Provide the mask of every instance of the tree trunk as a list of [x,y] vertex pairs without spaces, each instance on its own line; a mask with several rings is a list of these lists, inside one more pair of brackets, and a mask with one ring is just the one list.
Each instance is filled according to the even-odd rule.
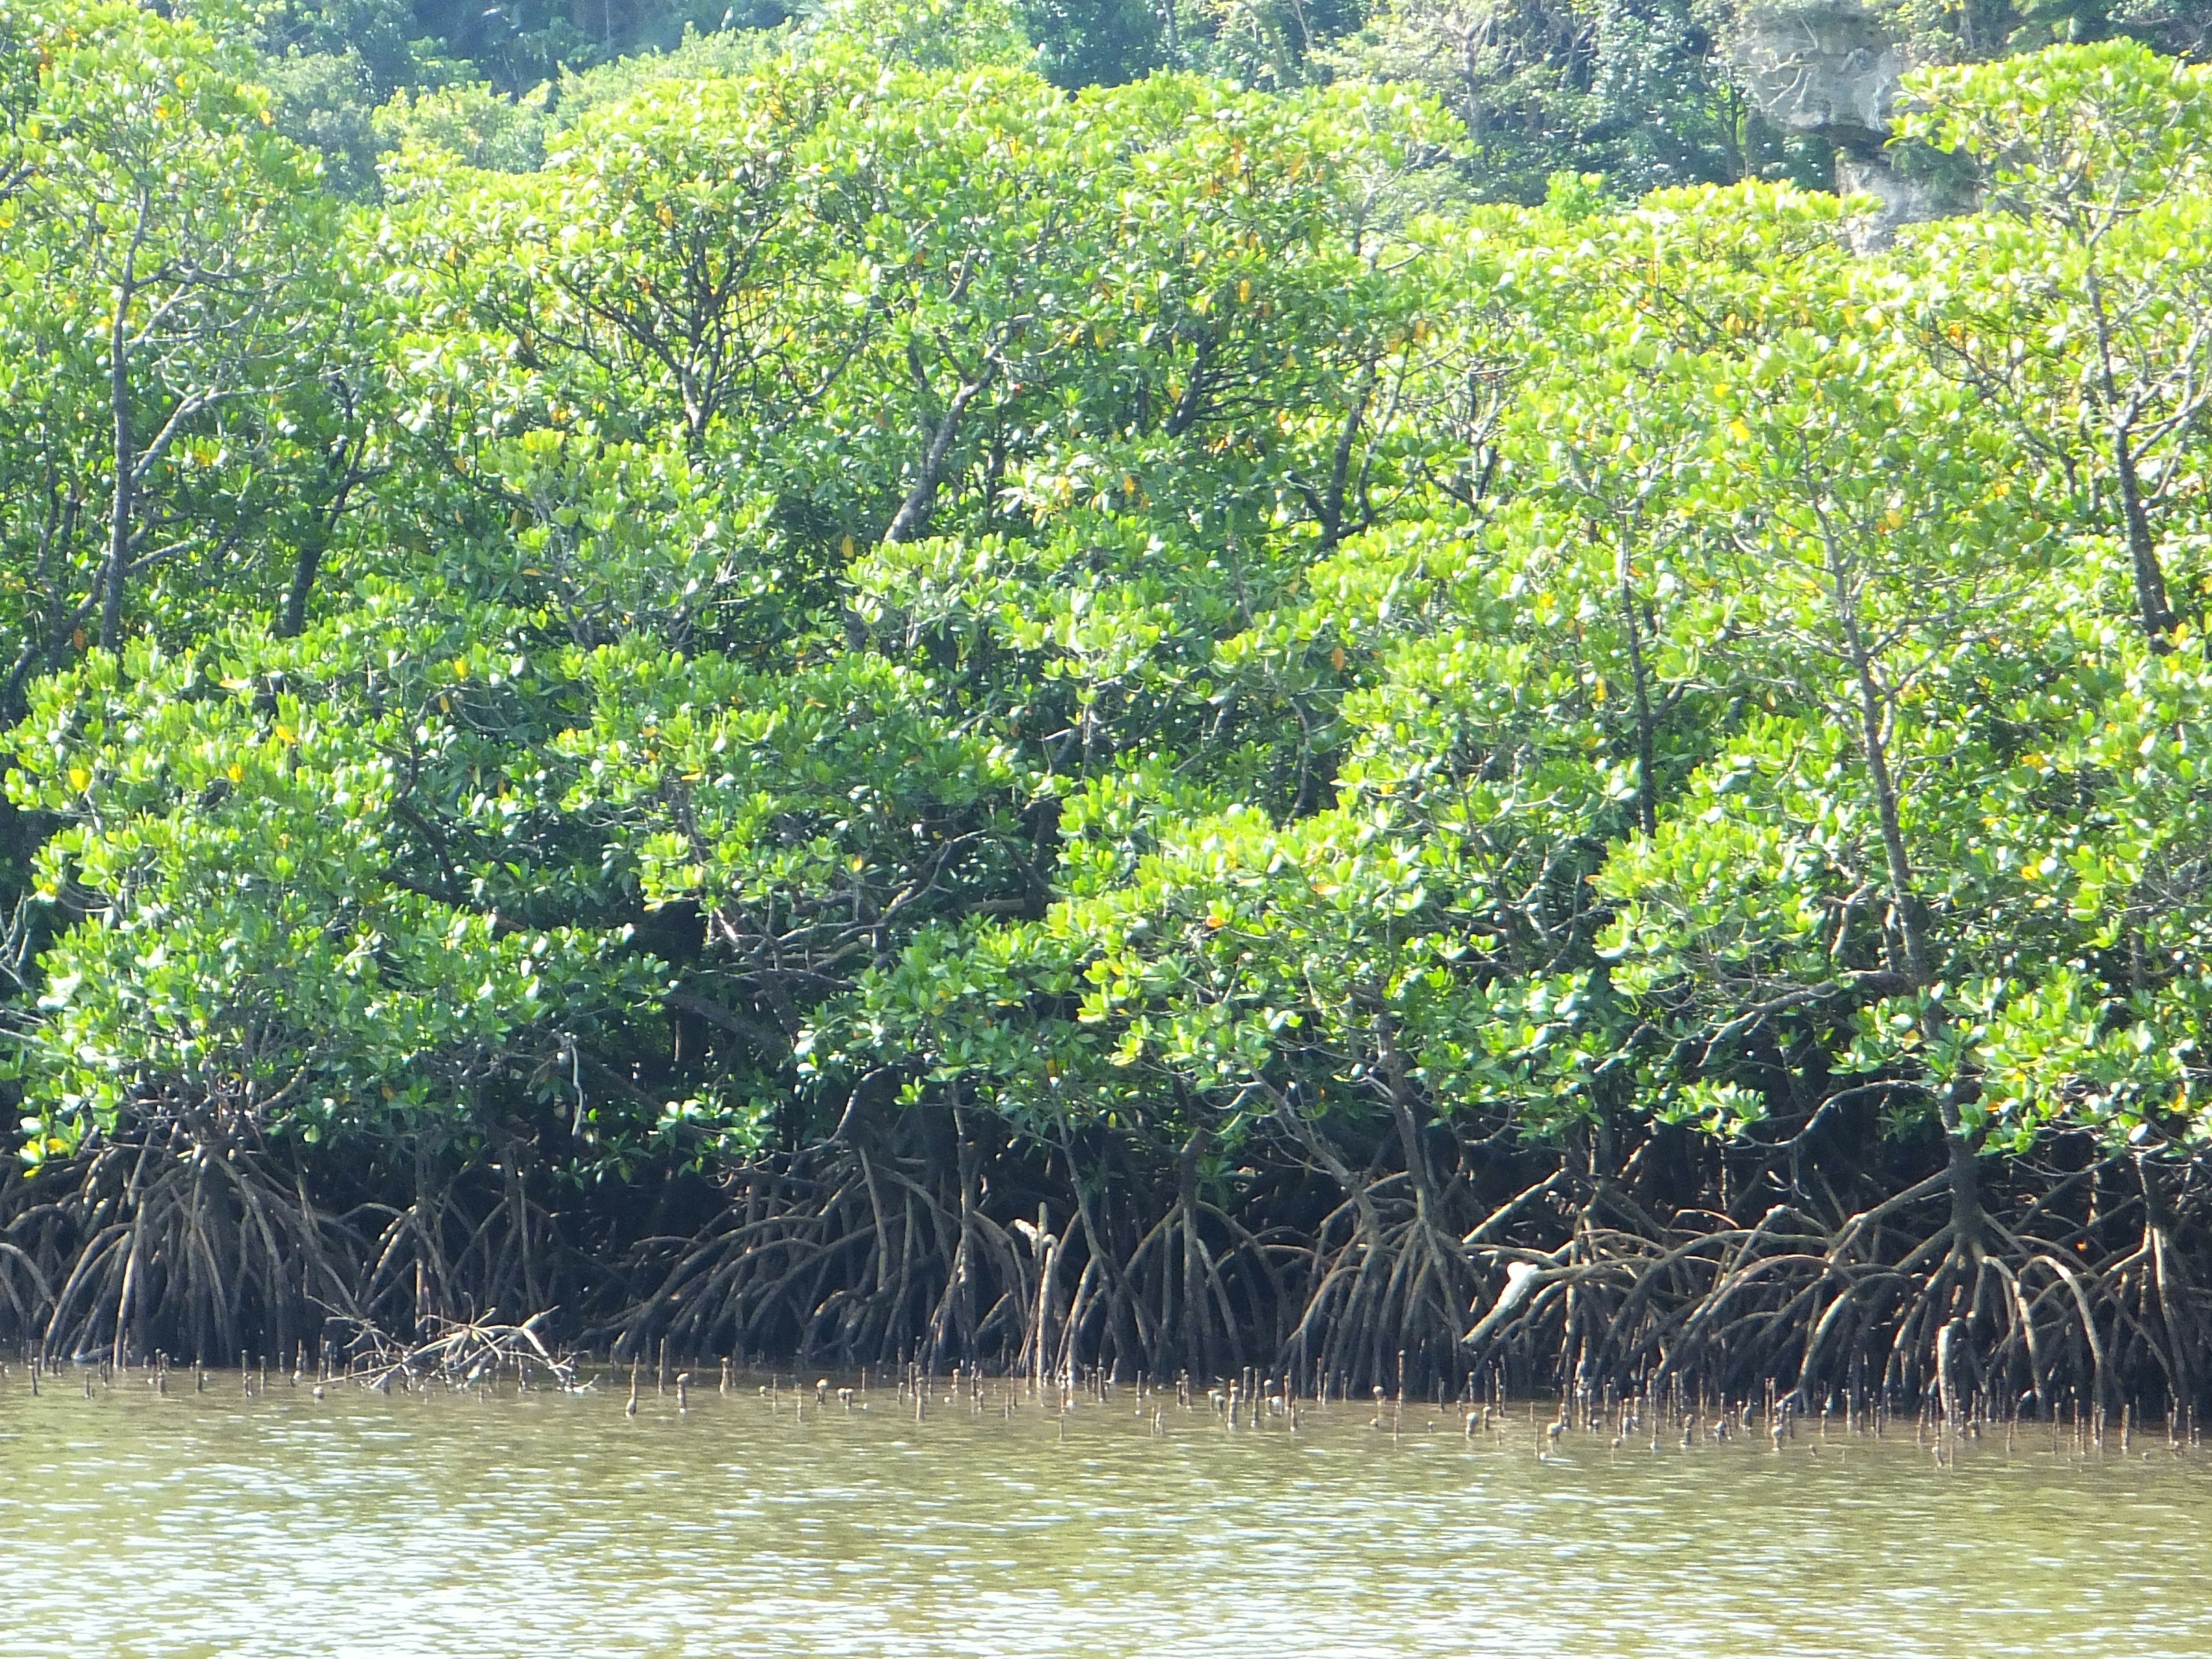
[[1205,1128],[1195,1128],[1181,1151],[1177,1163],[1177,1194],[1182,1224],[1183,1304],[1182,1316],[1186,1367],[1194,1381],[1206,1374],[1208,1358],[1201,1316],[1205,1288],[1197,1238],[1197,1167],[1209,1139]]
[[277,638],[295,638],[303,632],[307,606],[318,575],[322,552],[319,538],[312,536],[306,539],[297,553],[292,578],[289,584],[276,629]]
[[894,544],[917,539],[926,533],[934,507],[942,471],[968,405],[996,379],[999,363],[988,361],[976,379],[961,383],[925,449],[917,477],[884,536],[884,544]]
[[1331,551],[1342,541],[1350,459],[1378,376],[1374,362],[1370,361],[1363,374],[1334,451],[1329,479],[1318,506],[1322,533],[1321,552]]
[[2138,468],[2125,426],[2115,429],[2112,441],[2114,465],[2119,486],[2122,512],[2141,623],[2155,650],[2164,651],[2175,625],[2154,539],[2142,497]]
[[1655,742],[1646,666],[1643,654],[1627,549],[1624,541],[1616,555],[1616,572],[1620,604],[1632,672],[1634,695],[1638,773],[1638,804],[1640,829],[1647,837],[1656,834],[1656,801],[1655,767]]
[[116,315],[111,328],[111,387],[114,477],[107,548],[101,576],[102,595],[99,644],[106,650],[119,649],[131,548],[136,464],[133,403],[130,384],[128,319],[131,285],[127,278],[118,297]]
[[[1931,982],[1930,962],[1909,853],[1902,831],[1899,798],[1887,757],[1883,726],[1883,697],[1857,615],[1856,598],[1848,566],[1832,533],[1826,542],[1831,585],[1857,693],[1862,752],[1875,794],[1893,905],[1904,948],[1905,973],[1916,989],[1923,989]],[[1935,1091],[1939,1116],[1946,1136],[1952,1179],[1953,1224],[1956,1245],[1970,1253],[1978,1253],[1986,1223],[1979,1196],[1978,1139],[1966,1129],[1955,1090],[1946,1086]],[[1933,1008],[1924,1015],[1926,1035],[1934,1038],[1945,1023]]]

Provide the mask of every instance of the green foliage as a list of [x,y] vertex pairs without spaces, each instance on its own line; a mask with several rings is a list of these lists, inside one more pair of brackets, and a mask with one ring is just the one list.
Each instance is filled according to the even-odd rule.
[[403,89],[373,113],[371,120],[379,155],[398,151],[399,167],[406,168],[410,150],[451,155],[466,167],[484,171],[518,173],[534,172],[544,161],[548,89],[542,87],[516,99],[503,96],[487,83],[470,83],[428,90],[411,95]]
[[1040,69],[1056,84],[1065,88],[1121,85],[1167,64],[1167,44],[1161,11],[1144,0],[1037,0],[1020,11],[1024,33],[1039,46]]
[[811,34],[854,49],[878,61],[927,70],[1023,64],[1032,50],[1012,9],[1002,0],[826,0],[811,19]]
[[69,823],[41,851],[35,884],[48,902],[100,894],[107,903],[47,954],[41,1024],[26,1048],[34,1155],[71,1148],[86,1132],[176,1119],[210,1139],[252,1125],[307,1137],[414,1133],[418,1116],[444,1115],[456,1133],[502,1092],[559,1095],[562,1060],[647,1009],[655,971],[623,947],[621,930],[537,923],[532,905],[592,905],[544,885],[522,902],[515,802],[493,777],[500,720],[526,721],[544,690],[487,644],[497,618],[458,607],[369,598],[346,622],[287,643],[242,635],[176,658],[137,645],[120,658],[96,653],[76,674],[43,683],[20,739],[9,789],[15,804]]
[[1627,195],[1668,185],[1790,176],[1797,165],[1781,136],[1759,120],[1723,62],[1728,16],[1717,8],[1666,0],[1607,0],[1595,5],[1492,4],[1489,0],[1388,0],[1328,56],[1340,70],[1411,82],[1431,90],[1466,123],[1474,149],[1473,182],[1486,199],[1541,201],[1547,176],[1559,169],[1601,172]]
[[2093,241],[2145,210],[2193,194],[2203,176],[2212,117],[2204,69],[2158,57],[2136,43],[2121,40],[2087,48],[2057,49],[1993,64],[1921,72],[1905,88],[1913,105],[1900,121],[1900,136],[1948,151],[1965,150],[1984,165],[1987,204],[2033,220],[2060,224],[2076,240]]
[[1252,1137],[1286,1138],[1334,1173],[1343,1149],[1446,1121],[1474,1135],[1564,1142],[1629,1122],[1721,1139],[1792,1135],[1842,1101],[1973,1152],[2066,1133],[2190,1147],[2209,1133],[2204,547],[2207,94],[2197,72],[2110,44],[1919,78],[1905,132],[1986,167],[1988,210],[1855,260],[1838,203],[1773,182],[1620,196],[1632,168],[1531,172],[1541,208],[1467,208],[1452,177],[1501,153],[1427,94],[1359,81],[1274,93],[1181,73],[1066,94],[1007,9],[863,5],[737,52],[709,42],[520,102],[467,83],[387,104],[382,201],[342,213],[241,55],[197,26],[119,8],[11,17],[0,330],[0,620],[15,668],[9,799],[32,833],[14,1050],[33,1161],[150,1124],[384,1144],[479,1139],[534,1115],[580,1176],[810,1141],[902,1103],[988,1108],[1039,1133],[1103,1127],[1231,1160]]
[[234,611],[264,605],[283,581],[286,546],[320,537],[341,513],[361,456],[356,419],[380,370],[361,358],[368,301],[343,261],[332,258],[337,225],[312,156],[276,133],[269,95],[243,76],[244,61],[195,27],[121,6],[15,20],[40,64],[36,93],[22,109],[9,160],[19,180],[0,212],[7,234],[0,271],[0,363],[12,414],[0,434],[0,538],[9,574],[0,588],[1,708],[20,715],[28,680],[95,640],[117,649],[128,625],[191,632]]

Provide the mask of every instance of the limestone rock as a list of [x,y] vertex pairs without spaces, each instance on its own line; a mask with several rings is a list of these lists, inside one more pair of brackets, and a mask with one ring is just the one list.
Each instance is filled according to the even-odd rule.
[[1733,40],[1735,64],[1747,91],[1765,117],[1789,131],[1823,135],[1840,145],[1878,144],[1887,137],[1890,115],[1906,59],[1881,19],[1855,0],[1827,0],[1826,3],[1749,9],[1743,16]]
[[1879,205],[1854,223],[1850,236],[1854,247],[1865,253],[1888,247],[1898,225],[1957,214],[1970,205],[1950,187],[1899,173],[1887,148],[1892,115],[1908,58],[1880,11],[1863,0],[1798,0],[1798,3],[1754,5],[1742,14],[1730,46],[1737,76],[1764,118],[1788,131],[1816,136],[1835,148],[1838,192],[1870,196]]
[[1836,190],[1840,196],[1865,195],[1878,204],[1850,222],[1846,232],[1852,248],[1863,254],[1888,248],[1899,225],[1936,220],[1960,211],[1963,205],[1926,182],[1900,174],[1884,156],[1840,149],[1836,157]]

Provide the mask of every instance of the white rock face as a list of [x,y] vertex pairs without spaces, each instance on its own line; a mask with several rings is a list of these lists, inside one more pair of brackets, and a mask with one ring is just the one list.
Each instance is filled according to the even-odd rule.
[[1838,151],[1836,164],[1836,188],[1841,195],[1863,195],[1874,198],[1878,206],[1851,222],[1848,234],[1853,249],[1863,254],[1888,248],[1899,225],[1930,221],[1962,212],[1966,204],[1923,180],[1900,175],[1882,155],[1863,154],[1846,149]]
[[1734,42],[1734,58],[1747,92],[1765,118],[1792,131],[1822,133],[1841,143],[1879,142],[1887,137],[1891,111],[1906,62],[1882,23],[1856,0],[1830,0],[1830,3],[1753,9],[1743,16]]
[[1757,5],[1743,13],[1730,47],[1739,79],[1763,117],[1788,131],[1819,136],[1835,147],[1837,191],[1874,198],[1878,206],[1852,226],[1851,245],[1863,253],[1888,247],[1897,226],[1956,214],[1966,205],[1935,185],[1897,173],[1886,149],[1902,74],[1909,65],[1903,50],[1880,16],[1862,0],[1800,0],[1800,3]]

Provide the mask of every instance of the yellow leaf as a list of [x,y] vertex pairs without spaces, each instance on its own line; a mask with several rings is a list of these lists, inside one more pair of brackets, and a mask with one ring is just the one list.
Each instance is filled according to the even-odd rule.
[[1340,644],[1333,649],[1330,659],[1333,668],[1340,672],[1343,670],[1346,662],[1346,655]]
[[243,781],[243,769],[242,764],[234,762],[227,769],[227,775],[233,783]]
[[69,780],[73,788],[82,791],[88,787],[90,780],[88,772],[82,767],[72,767],[69,772]]
[[1741,418],[1738,417],[1731,421],[1729,430],[1738,442],[1748,442],[1753,435],[1750,428]]
[[1248,278],[1240,282],[1238,295],[1239,303],[1249,303],[1251,296],[1252,288],[1251,281]]

